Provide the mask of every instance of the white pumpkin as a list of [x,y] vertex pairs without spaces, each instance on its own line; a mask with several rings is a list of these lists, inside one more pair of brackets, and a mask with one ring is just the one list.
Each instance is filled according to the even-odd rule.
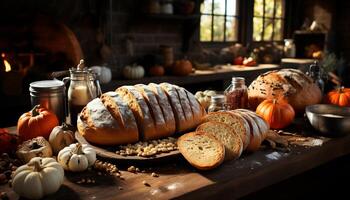
[[66,170],[75,172],[84,171],[90,166],[92,166],[96,160],[96,154],[95,150],[86,144],[74,143],[76,144],[71,144],[70,146],[66,147],[60,151],[57,157],[58,161],[63,167]]
[[21,166],[14,172],[12,186],[13,190],[18,194],[23,197],[30,199],[39,199],[47,195],[54,193],[59,189],[62,184],[64,180],[64,171],[62,167],[56,160],[52,158],[47,158],[35,157],[30,160],[28,164]]
[[75,138],[74,140],[73,132],[67,124],[64,123],[60,126],[56,126],[51,132],[49,138],[49,142],[53,151],[55,155],[61,150],[65,147],[73,143],[74,143]]
[[143,67],[139,65],[133,64],[135,65],[129,66],[125,66],[123,70],[123,76],[128,79],[139,79],[143,77],[144,77],[145,73],[145,71]]
[[103,66],[94,66],[89,68],[94,71],[97,75],[98,80],[103,84],[108,83],[111,81],[112,77],[112,73],[110,68]]

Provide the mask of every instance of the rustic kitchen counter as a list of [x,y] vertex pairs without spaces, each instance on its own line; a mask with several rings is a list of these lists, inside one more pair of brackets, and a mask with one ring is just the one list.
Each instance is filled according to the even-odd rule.
[[[189,165],[180,156],[178,159],[170,160],[163,164],[155,163],[150,166],[142,166],[136,165],[142,170],[146,170],[146,173],[136,173],[136,174],[121,170],[123,179],[116,177],[100,175],[95,171],[91,171],[80,173],[66,173],[66,178],[63,185],[58,192],[53,195],[47,197],[47,199],[167,199],[171,198],[186,199],[206,199],[219,198],[223,195],[228,198],[237,198],[251,193],[278,182],[316,167],[327,162],[350,153],[350,135],[344,137],[331,139],[321,146],[313,147],[309,147],[293,146],[288,152],[269,149],[262,149],[257,152],[250,154],[244,154],[239,160],[226,162],[217,168],[206,172],[198,171]],[[7,184],[0,186],[0,191],[5,191],[9,195],[10,199],[17,199],[18,197]],[[85,184],[76,183],[83,178],[91,178],[95,180],[95,183]],[[159,174],[159,177],[151,177],[152,172]],[[119,165],[130,166],[130,164],[122,164],[116,162],[117,167]],[[143,181],[147,182],[149,186],[144,186]]]
[[101,85],[103,91],[108,91],[115,90],[117,87],[125,85],[143,84],[147,84],[152,82],[155,83],[167,82],[185,87],[192,84],[199,84],[203,83],[203,84],[214,81],[230,81],[233,76],[241,76],[246,78],[246,83],[249,83],[259,75],[262,73],[279,68],[279,65],[269,64],[262,64],[257,66],[251,67],[245,67],[234,65],[224,65],[217,69],[213,70],[197,70],[193,73],[188,76],[171,76],[149,77],[145,77],[141,79],[133,80],[112,80],[110,83]]

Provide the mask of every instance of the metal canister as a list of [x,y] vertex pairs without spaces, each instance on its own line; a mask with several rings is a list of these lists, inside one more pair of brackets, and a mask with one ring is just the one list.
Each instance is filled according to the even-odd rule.
[[32,107],[39,104],[42,106],[55,113],[58,118],[60,122],[60,123],[65,122],[66,118],[66,91],[65,86],[63,81],[55,80],[41,80],[43,81],[38,81],[30,83],[30,87],[29,88],[31,99],[31,103]]

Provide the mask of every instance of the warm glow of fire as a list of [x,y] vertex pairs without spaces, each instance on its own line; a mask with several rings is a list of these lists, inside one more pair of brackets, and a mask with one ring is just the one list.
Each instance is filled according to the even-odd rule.
[[11,70],[11,66],[9,62],[5,59],[5,53],[2,53],[1,56],[3,58],[3,62],[5,67],[5,72],[10,72]]

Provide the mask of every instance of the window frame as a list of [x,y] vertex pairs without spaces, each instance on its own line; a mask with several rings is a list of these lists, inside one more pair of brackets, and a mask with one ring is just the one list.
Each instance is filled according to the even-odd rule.
[[[253,25],[254,18],[258,18],[262,19],[263,28],[261,34],[261,40],[257,41],[258,40],[254,40],[254,28],[252,25],[252,31],[251,40],[254,42],[260,43],[269,42],[281,42],[285,39],[284,38],[286,15],[286,0],[282,0],[282,5],[283,5],[282,9],[283,17],[276,17],[276,4],[277,0],[272,0],[274,1],[273,12],[273,17],[265,16],[266,11],[265,13],[266,0],[263,0],[263,15],[261,16],[255,16],[254,13],[254,0],[252,0],[252,10],[253,8],[252,24]],[[273,24],[272,25],[272,34],[270,39],[268,40],[264,40],[265,28],[265,23],[266,19],[271,20],[272,20]],[[274,40],[275,30],[275,22],[279,20],[281,20],[282,24],[281,28],[282,28],[281,32],[282,36],[282,39],[280,40]]]
[[[275,42],[279,43],[283,41],[286,37],[291,35],[292,28],[294,28],[290,26],[293,24],[287,24],[290,20],[292,14],[292,10],[293,0],[284,0],[284,15],[281,19],[282,19],[282,40],[269,40],[253,41],[253,32],[254,26],[253,28],[254,10],[254,0],[237,0],[237,5],[236,7],[237,11],[235,16],[238,20],[237,41],[201,41],[200,34],[200,19],[198,25],[199,28],[197,33],[198,35],[198,41],[203,47],[216,48],[226,47],[228,43],[231,44],[240,43],[244,45],[255,44],[273,43]],[[199,16],[203,15],[199,9]],[[201,0],[200,3],[201,3],[205,0]],[[278,17],[273,16],[277,19],[279,19]]]
[[[235,0],[236,2],[236,10],[235,15],[231,15],[227,14],[227,1],[229,0],[225,0],[225,10],[224,14],[215,14],[214,11],[214,4],[215,0],[211,0],[211,13],[203,13],[199,10],[200,17],[205,16],[211,16],[211,40],[209,41],[201,41],[200,28],[201,30],[201,20],[200,18],[199,24],[199,31],[198,38],[200,43],[205,45],[206,44],[211,44],[215,46],[221,46],[221,44],[234,43],[236,43],[240,41],[240,34],[241,30],[240,26],[241,22],[240,12],[241,14],[240,4],[241,0]],[[217,17],[224,17],[224,36],[223,41],[214,41],[214,19],[215,15]],[[236,20],[237,20],[238,26],[238,30],[236,30],[236,36],[235,40],[227,40],[226,33],[227,28],[226,27],[227,17],[230,17]],[[204,0],[203,1],[200,3],[204,3]]]

